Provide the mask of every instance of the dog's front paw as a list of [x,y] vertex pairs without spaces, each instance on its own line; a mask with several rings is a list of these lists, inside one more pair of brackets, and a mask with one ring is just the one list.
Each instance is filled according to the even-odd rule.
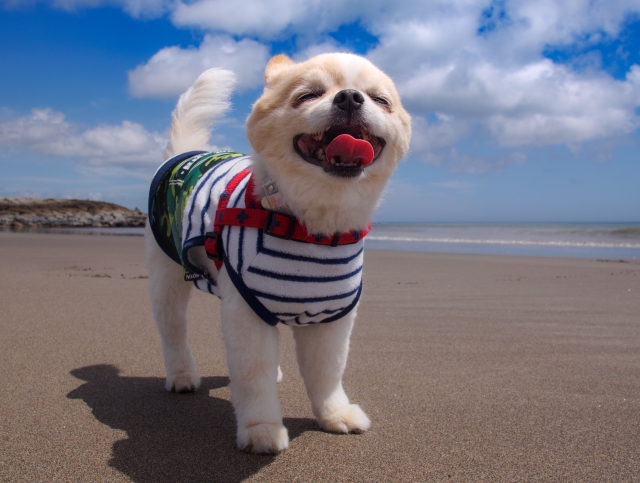
[[200,388],[201,378],[197,372],[179,372],[171,375],[167,375],[165,386],[167,391],[174,391],[180,393],[189,392],[193,392]]
[[287,429],[281,424],[262,423],[238,430],[237,443],[239,449],[261,454],[276,454],[288,448],[289,439]]
[[328,416],[318,420],[320,425],[324,430],[335,433],[361,433],[368,430],[371,423],[369,419],[362,409],[356,404],[350,404],[340,408],[332,413]]

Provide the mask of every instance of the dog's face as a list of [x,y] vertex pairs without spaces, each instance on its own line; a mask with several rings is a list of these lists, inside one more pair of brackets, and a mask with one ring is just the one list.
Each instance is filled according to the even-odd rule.
[[[393,82],[365,58],[349,54],[324,54],[298,64],[283,56],[276,56],[269,63],[265,72],[266,86],[247,121],[248,137],[259,160],[265,163],[266,172],[275,179],[294,212],[313,228],[322,230],[359,228],[367,223],[387,182],[398,162],[407,152],[410,139],[410,117],[403,108]],[[334,222],[326,222],[335,209],[352,210],[352,216],[333,217]]]

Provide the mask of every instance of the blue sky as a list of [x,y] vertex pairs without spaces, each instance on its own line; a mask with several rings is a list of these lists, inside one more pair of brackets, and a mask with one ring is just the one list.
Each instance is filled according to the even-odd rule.
[[274,0],[268,3],[256,0],[40,0],[0,0],[0,66],[0,196],[74,197],[104,200],[144,208],[148,183],[161,160],[171,112],[178,96],[206,67],[221,66],[235,71],[240,80],[231,111],[212,136],[211,146],[249,152],[243,125],[252,103],[261,93],[263,68],[271,55],[284,52],[299,61],[325,51],[352,51],[366,56],[392,76],[413,119],[414,134],[410,153],[397,170],[384,201],[376,215],[376,221],[640,221],[640,3],[622,0],[571,2],[556,0],[525,1],[455,0],[422,2]]

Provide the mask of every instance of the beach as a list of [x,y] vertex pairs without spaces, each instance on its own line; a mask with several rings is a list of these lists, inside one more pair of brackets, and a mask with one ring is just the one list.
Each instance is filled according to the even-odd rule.
[[148,301],[142,237],[23,233],[0,233],[0,371],[3,390],[0,396],[0,482],[66,481],[205,482],[272,481],[383,482],[567,481],[640,482],[640,261],[371,250],[365,251],[364,290],[353,335],[344,383],[347,394],[372,418],[371,430],[361,435],[334,435],[321,432],[315,423],[296,363],[291,329],[280,327],[283,381],[278,387],[282,410],[291,441],[289,449],[278,456],[256,456],[235,450],[235,421],[229,397],[228,379],[217,298],[194,290],[189,312],[189,339],[203,379],[203,387],[194,394],[165,393],[159,340]]

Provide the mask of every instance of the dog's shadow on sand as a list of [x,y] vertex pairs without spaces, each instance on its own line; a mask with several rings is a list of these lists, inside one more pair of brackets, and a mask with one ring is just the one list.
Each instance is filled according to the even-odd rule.
[[[199,392],[188,394],[166,393],[163,379],[151,377],[121,377],[117,367],[110,365],[95,365],[71,370],[73,376],[86,382],[66,396],[71,399],[81,399],[90,407],[97,420],[112,428],[126,431],[128,438],[114,443],[109,465],[128,476],[135,482],[238,482],[254,474],[274,460],[275,456],[254,455],[237,450],[235,446],[235,419],[230,401],[209,396],[208,391],[228,385],[228,377],[204,377]],[[319,431],[314,420],[307,418],[286,418],[284,422],[291,440],[306,431]]]

